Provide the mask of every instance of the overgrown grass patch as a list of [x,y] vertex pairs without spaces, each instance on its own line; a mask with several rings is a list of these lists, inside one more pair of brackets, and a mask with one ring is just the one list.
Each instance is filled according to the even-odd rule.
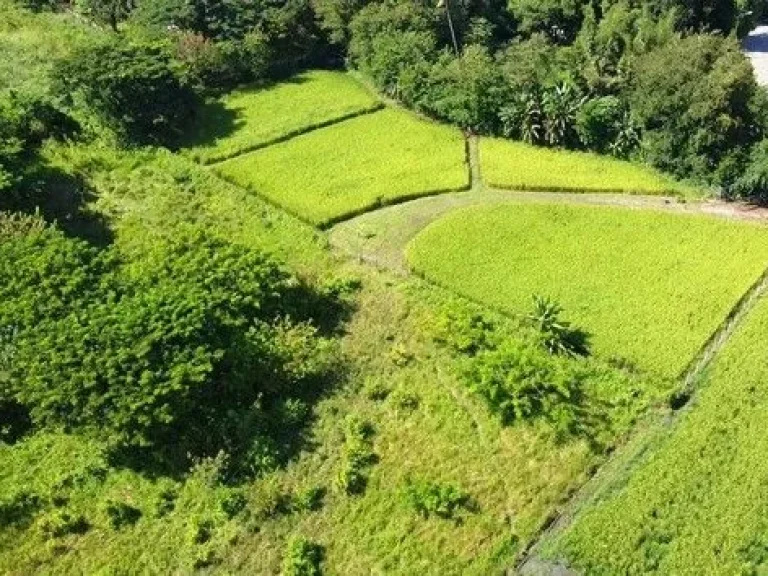
[[616,192],[657,195],[696,195],[697,191],[692,187],[683,184],[651,168],[597,154],[540,147],[503,139],[483,138],[479,142],[480,158],[484,180],[488,186],[500,188],[539,191],[599,192]]
[[618,357],[663,376],[674,377],[679,375],[752,283],[758,279],[768,263],[768,230],[758,226],[703,217],[602,207],[515,204],[465,209],[452,214],[430,225],[409,244],[408,257],[414,269],[428,278],[472,298],[511,313],[524,314],[530,309],[533,294],[551,296],[565,308],[565,317],[590,334],[593,352],[605,357]]
[[766,528],[768,513],[768,459],[768,437],[765,433],[765,423],[768,418],[768,364],[764,337],[768,332],[768,299],[763,299],[718,358],[699,398],[669,435],[655,445],[650,454],[629,476],[625,483],[591,507],[587,507],[549,551],[548,555],[564,556],[578,572],[588,574],[683,574],[760,574],[768,561],[768,538]]
[[324,225],[380,205],[433,193],[466,188],[470,185],[463,137],[457,129],[418,119],[410,113],[395,109],[388,109],[360,117],[218,164],[214,169],[232,182],[255,191],[291,212],[316,225]]
[[303,131],[380,107],[380,101],[350,75],[341,72],[323,71],[308,71],[279,83],[265,87],[258,86],[242,88],[207,104],[201,109],[195,127],[187,137],[186,144],[191,147],[190,153],[197,159],[207,163],[231,157]]

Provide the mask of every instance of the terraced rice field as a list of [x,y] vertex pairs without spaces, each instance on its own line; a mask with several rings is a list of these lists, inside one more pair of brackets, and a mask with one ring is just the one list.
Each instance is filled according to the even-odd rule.
[[566,560],[583,574],[763,574],[768,566],[768,458],[768,437],[765,433],[765,423],[768,419],[768,356],[764,340],[768,332],[768,299],[764,298],[715,362],[698,401],[682,418],[671,434],[663,438],[626,482],[582,513],[547,554]]
[[374,110],[382,106],[381,102],[357,81],[346,73],[315,70],[296,75],[289,80],[267,87],[253,87],[236,90],[202,108],[197,124],[188,138],[189,153],[196,159],[207,163],[232,157],[289,136],[361,113]]
[[517,315],[529,311],[533,294],[552,296],[564,306],[568,318],[591,334],[592,350],[601,356],[619,358],[664,377],[678,377],[744,293],[759,278],[768,262],[768,230],[762,227],[699,216],[683,216],[618,208],[554,205],[512,205],[476,207],[454,212],[428,226],[408,246],[408,260],[415,271],[434,281],[478,301]]
[[219,174],[236,184],[251,190],[307,221],[322,226],[378,206],[398,201],[447,191],[465,189],[470,185],[463,136],[459,130],[420,119],[405,111],[389,108],[372,114],[358,117],[216,165],[215,169]]
[[539,147],[503,139],[482,138],[479,145],[481,164],[485,182],[488,186],[507,189],[585,192],[618,192],[653,195],[682,195],[689,196],[699,194],[695,189],[680,183],[648,167],[596,154]]

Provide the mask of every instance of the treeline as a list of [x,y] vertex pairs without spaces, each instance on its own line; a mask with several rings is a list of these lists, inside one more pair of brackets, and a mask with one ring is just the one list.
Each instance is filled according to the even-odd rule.
[[[726,196],[768,200],[768,145],[763,141],[768,123],[768,97],[756,84],[748,61],[740,52],[738,41],[761,16],[762,3],[755,0],[708,1],[672,0],[514,0],[508,3],[495,1],[443,0],[438,4],[412,0],[367,1],[363,0],[80,0],[71,4],[54,0],[19,0],[29,10],[70,12],[102,26],[104,31],[81,43],[54,69],[53,96],[58,106],[87,127],[104,126],[126,143],[174,145],[192,117],[200,99],[244,83],[269,81],[308,66],[338,66],[346,63],[361,70],[384,93],[425,114],[483,134],[500,135],[541,145],[586,149],[644,161],[673,175],[717,188]],[[19,156],[34,148],[41,132],[28,133],[14,116],[0,119],[0,128],[13,144],[0,150],[0,186],[9,184]],[[19,107],[47,114],[38,97]],[[61,126],[51,126],[49,133],[61,134]],[[50,117],[35,124],[50,125]]]

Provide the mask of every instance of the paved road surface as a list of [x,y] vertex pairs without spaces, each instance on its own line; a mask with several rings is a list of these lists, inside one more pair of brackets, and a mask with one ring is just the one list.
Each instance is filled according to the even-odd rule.
[[768,26],[759,26],[752,31],[744,41],[744,49],[746,53],[752,61],[758,82],[763,85],[768,85]]

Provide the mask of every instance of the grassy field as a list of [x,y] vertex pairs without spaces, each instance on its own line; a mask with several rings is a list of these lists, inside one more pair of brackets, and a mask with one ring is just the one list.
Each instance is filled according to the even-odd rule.
[[421,120],[406,111],[387,109],[376,113],[359,117],[219,164],[214,168],[227,179],[260,194],[294,214],[316,225],[323,225],[383,204],[444,191],[467,188],[469,178],[463,137],[457,129]]
[[592,334],[593,351],[603,356],[620,357],[663,376],[675,377],[682,371],[750,285],[756,281],[768,263],[768,230],[753,225],[739,224],[709,218],[611,208],[544,205],[507,205],[460,210],[428,226],[409,246],[409,259],[413,267],[425,276],[474,299],[513,313],[524,313],[530,308],[532,295],[539,294],[555,297],[565,308],[567,317]]
[[656,447],[622,487],[607,495],[592,508],[587,508],[549,553],[566,557],[574,567],[587,574],[762,574],[768,562],[768,493],[765,488],[768,478],[768,436],[764,433],[768,410],[768,365],[764,343],[768,327],[768,300],[763,299],[744,325],[727,346],[712,368],[699,399],[668,436]]
[[503,139],[482,138],[479,145],[480,159],[484,180],[487,186],[507,189],[589,192],[619,192],[656,195],[696,195],[696,190],[680,183],[650,168],[596,154],[539,147]]
[[[37,435],[0,450],[0,513],[17,513],[10,503],[26,503],[24,493],[39,494],[42,500],[19,512],[22,519],[0,528],[0,573],[91,573],[124,571],[186,573],[202,567],[223,573],[279,574],[288,540],[301,534],[325,547],[324,569],[327,574],[484,574],[500,572],[510,566],[554,509],[605,455],[583,439],[557,441],[547,429],[528,423],[505,427],[459,379],[461,363],[434,340],[433,327],[445,306],[476,308],[422,282],[402,280],[358,265],[333,260],[322,236],[311,227],[275,209],[257,197],[223,181],[204,168],[166,152],[125,152],[63,148],[46,152],[49,163],[79,169],[98,197],[88,208],[105,219],[120,250],[141,252],[159,235],[170,234],[189,223],[204,224],[208,232],[275,253],[304,275],[322,283],[334,278],[357,278],[361,283],[354,316],[346,326],[341,341],[349,376],[314,405],[304,451],[271,475],[231,487],[216,482],[216,464],[208,463],[183,478],[147,477],[127,469],[112,469],[99,443],[69,434]],[[353,497],[340,492],[333,484],[342,460],[344,420],[349,414],[370,422],[374,430],[372,449],[376,457],[365,493]],[[632,378],[622,390],[601,390],[602,382],[595,382],[593,409],[607,420],[609,434],[618,438],[661,392],[655,382]],[[477,505],[459,521],[420,517],[403,496],[409,478],[458,485]],[[135,525],[110,528],[104,505],[111,499],[128,502],[142,513]],[[88,522],[86,531],[46,540],[45,527],[60,520],[64,512]],[[318,510],[298,509],[286,503],[313,486],[326,491]],[[232,518],[224,509],[234,493],[245,497],[246,509]],[[176,494],[174,510],[160,517],[155,510],[168,492]],[[511,338],[520,337],[513,323],[488,313]],[[211,534],[201,542],[200,530]]]
[[242,88],[204,106],[199,113],[199,118],[186,143],[193,157],[206,163],[231,157],[291,135],[366,111],[374,110],[382,105],[377,98],[349,75],[339,72],[315,70],[299,74],[286,81],[266,87]]

